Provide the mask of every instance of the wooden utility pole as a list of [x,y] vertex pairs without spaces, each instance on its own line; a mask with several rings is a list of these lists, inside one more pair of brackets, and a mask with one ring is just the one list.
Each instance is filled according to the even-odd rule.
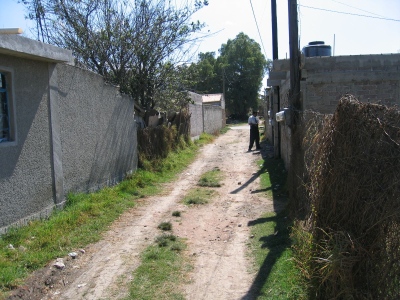
[[[271,9],[272,31],[272,40],[273,56],[273,60],[278,60],[278,45],[277,22],[277,13],[276,0],[271,0]],[[279,122],[276,122],[273,127],[272,134],[274,146],[274,157],[280,157],[281,153],[281,149],[280,144],[281,143],[280,126]],[[278,112],[280,111],[280,91],[279,86],[273,86],[273,91],[272,95],[273,103],[271,107],[271,110],[274,116]]]
[[291,123],[293,128],[297,126],[299,113],[302,108],[300,97],[300,57],[298,39],[298,29],[297,6],[297,0],[288,0],[289,27],[289,32],[290,72],[290,85],[289,100],[291,112]]
[[273,60],[278,59],[278,48],[277,29],[277,17],[276,0],[271,0],[271,9],[272,29],[272,34],[273,54]]
[[303,176],[305,169],[302,145],[301,122],[301,118],[302,105],[300,95],[300,57],[298,35],[297,2],[297,0],[288,0],[289,28],[290,63],[290,84],[289,99],[291,138],[291,153],[288,177],[288,184],[289,196],[295,213],[300,215],[302,211],[304,211],[306,199],[302,196],[306,194],[304,189]]

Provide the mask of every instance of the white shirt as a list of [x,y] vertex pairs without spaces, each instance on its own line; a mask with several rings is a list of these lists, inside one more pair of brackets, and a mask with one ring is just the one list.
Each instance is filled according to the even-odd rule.
[[259,121],[257,117],[253,115],[251,115],[248,120],[248,124],[251,125],[255,125],[259,124]]

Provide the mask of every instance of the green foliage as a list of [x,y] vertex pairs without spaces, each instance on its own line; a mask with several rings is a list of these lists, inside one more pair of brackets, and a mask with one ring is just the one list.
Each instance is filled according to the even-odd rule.
[[175,242],[177,239],[175,235],[169,234],[165,234],[158,236],[155,241],[158,246],[161,247],[165,247],[171,244],[171,242]]
[[172,230],[172,224],[169,222],[163,222],[158,225],[158,229],[160,229],[164,231],[168,231]]
[[[194,143],[188,147],[169,154],[166,159],[160,161],[161,165],[157,171],[153,170],[149,171],[140,169],[118,185],[104,189],[95,193],[85,194],[68,194],[65,209],[55,212],[49,218],[30,222],[28,226],[12,229],[6,234],[0,236],[0,299],[9,290],[21,284],[24,278],[36,269],[43,267],[51,260],[66,255],[73,250],[84,247],[99,240],[101,235],[116,218],[124,211],[135,206],[135,200],[159,192],[161,183],[174,179],[176,175],[195,158],[197,147]],[[200,137],[199,144],[207,143]],[[210,138],[206,136],[206,141]]]
[[181,289],[181,285],[189,269],[191,268],[188,260],[182,252],[186,247],[183,241],[172,235],[159,236],[156,241],[157,245],[150,246],[143,252],[141,264],[133,273],[133,280],[128,299],[146,299],[150,300],[157,299],[176,300],[185,298]]
[[190,74],[192,77],[192,88],[201,94],[218,93],[222,93],[222,75],[217,67],[217,60],[215,57],[215,52],[208,52],[204,53],[200,53],[198,57],[199,57],[199,61],[195,64],[194,63],[188,68],[191,70]]
[[204,187],[219,187],[221,186],[220,181],[222,176],[221,172],[219,168],[214,168],[214,169],[203,174],[200,178],[198,182],[198,185]]
[[258,271],[257,275],[251,289],[253,296],[258,299],[308,299],[307,290],[307,282],[296,262],[292,247],[293,241],[298,241],[291,235],[292,223],[285,210],[282,210],[286,202],[286,194],[285,190],[287,174],[282,160],[272,159],[267,159],[258,163],[262,163],[259,171],[261,188],[267,195],[273,199],[275,210],[280,211],[279,213],[267,213],[248,224],[251,228],[252,238],[250,242],[251,253],[255,258],[255,267]]
[[200,136],[199,140],[196,141],[196,145],[202,146],[202,145],[210,143],[215,139],[215,136],[214,136],[206,133],[202,133]]
[[289,235],[291,223],[284,213],[267,213],[260,218],[253,221],[249,224],[252,228],[251,232],[253,237],[250,244],[251,250],[255,258],[255,262],[258,272],[252,287],[252,292],[257,295],[257,299],[280,299],[284,300],[289,299],[308,299],[304,283],[296,266],[293,260],[293,253],[291,249],[291,240]]
[[189,191],[183,200],[183,203],[187,205],[195,205],[206,204],[212,197],[215,193],[215,191],[209,189],[201,188],[197,188]]
[[246,115],[249,109],[254,107],[258,107],[258,93],[261,87],[263,78],[266,68],[267,62],[258,43],[251,39],[243,33],[239,33],[234,40],[230,40],[221,46],[220,53],[219,62],[226,78],[226,106],[229,111],[239,116]]
[[79,1],[23,0],[28,12],[28,17],[36,22],[36,28],[37,38],[47,43],[71,50],[79,64],[83,64],[87,68],[103,76],[107,81],[119,86],[122,92],[131,96],[136,102],[146,109],[158,106],[167,106],[178,98],[178,105],[184,98],[180,94],[183,84],[178,65],[186,58],[189,47],[184,47],[196,40],[193,35],[204,29],[204,24],[193,19],[193,15],[207,3],[207,1],[194,1],[193,7],[190,3],[175,5],[167,0],[148,1],[144,0],[126,1],[113,0],[101,1],[95,0]]
[[180,217],[181,216],[181,212],[179,211],[174,211],[173,213],[172,211],[172,216],[176,217]]

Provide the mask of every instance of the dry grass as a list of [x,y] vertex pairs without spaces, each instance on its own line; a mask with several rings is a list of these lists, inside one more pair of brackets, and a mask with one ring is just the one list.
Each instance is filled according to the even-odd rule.
[[342,98],[334,115],[323,127],[308,133],[308,138],[312,139],[312,144],[306,156],[309,162],[308,169],[309,183],[308,188],[312,210],[310,222],[310,231],[313,238],[312,261],[309,265],[309,273],[314,285],[316,296],[320,299],[400,299],[400,233],[400,114],[398,110],[381,105],[360,103],[350,94]]

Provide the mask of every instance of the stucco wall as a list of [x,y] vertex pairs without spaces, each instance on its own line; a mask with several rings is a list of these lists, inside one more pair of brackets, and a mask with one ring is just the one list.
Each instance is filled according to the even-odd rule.
[[12,143],[0,143],[0,233],[2,227],[14,223],[24,223],[26,219],[47,214],[52,208],[54,204],[53,198],[49,119],[48,98],[48,83],[49,79],[48,63],[36,61],[4,55],[0,55],[0,70],[11,73],[12,81],[7,83],[12,85],[12,95],[8,96],[13,99],[15,111],[16,141]]
[[95,190],[101,187],[119,182],[126,174],[136,170],[137,166],[137,131],[134,119],[134,103],[129,97],[121,95],[116,87],[105,84],[102,77],[93,73],[74,67],[66,65],[58,65],[58,84],[60,99],[60,123],[63,164],[64,186],[65,191],[86,191]]
[[5,232],[10,225],[22,225],[32,219],[48,216],[56,206],[62,206],[67,192],[92,191],[104,186],[115,184],[137,168],[137,134],[133,100],[120,94],[117,87],[105,84],[102,77],[91,72],[68,65],[4,55],[0,56],[0,70],[12,75],[12,98],[15,108],[16,141],[0,143],[0,233]]

